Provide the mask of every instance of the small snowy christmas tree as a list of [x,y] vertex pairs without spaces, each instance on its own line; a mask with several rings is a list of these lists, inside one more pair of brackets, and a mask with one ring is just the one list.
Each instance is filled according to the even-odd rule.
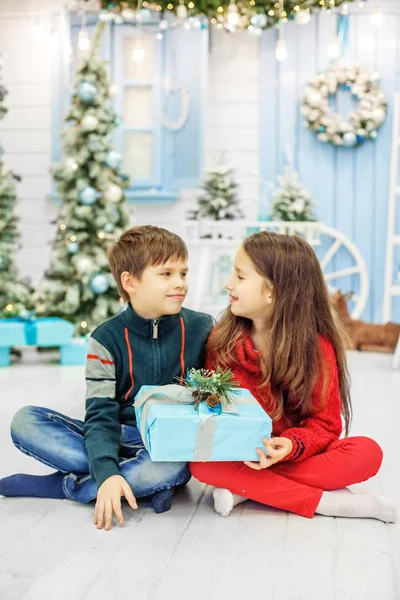
[[[32,291],[29,285],[17,279],[17,271],[14,260],[18,242],[17,219],[15,215],[15,206],[17,198],[16,183],[21,178],[10,170],[3,158],[3,150],[0,145],[0,319],[21,316],[26,316],[30,307]],[[0,82],[0,119],[6,115],[7,111],[4,101],[7,92],[4,86]]]
[[271,218],[276,220],[289,221],[315,221],[313,214],[313,210],[315,205],[310,195],[298,180],[298,174],[292,170],[289,166],[285,166],[284,175],[277,178],[281,188],[275,191],[274,197],[271,209]]
[[233,177],[234,170],[218,164],[216,167],[208,170],[202,188],[202,194],[198,200],[196,208],[188,214],[188,218],[198,220],[232,220],[244,217],[240,209],[236,191],[237,187]]
[[112,132],[119,123],[110,103],[114,91],[108,80],[106,63],[96,56],[106,24],[101,21],[96,28],[89,55],[77,72],[71,106],[66,121],[72,124],[63,132],[65,160],[53,170],[59,196],[62,202],[50,268],[36,298],[36,312],[38,316],[59,316],[74,323],[76,335],[88,334],[103,321],[118,313],[121,307],[117,288],[109,269],[106,252],[108,247],[128,225],[129,214],[123,189],[129,186],[129,179],[120,172],[121,155],[112,149]]

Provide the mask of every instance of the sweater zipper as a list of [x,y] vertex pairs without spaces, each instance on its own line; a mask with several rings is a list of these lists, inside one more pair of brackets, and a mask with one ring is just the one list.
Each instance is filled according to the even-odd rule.
[[152,324],[153,328],[152,333],[152,338],[154,339],[158,339],[158,330],[159,320],[153,320]]

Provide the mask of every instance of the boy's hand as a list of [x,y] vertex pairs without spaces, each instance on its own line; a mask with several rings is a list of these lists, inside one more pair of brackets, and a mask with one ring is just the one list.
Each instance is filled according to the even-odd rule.
[[263,442],[265,448],[265,452],[259,448],[257,449],[257,453],[260,459],[259,463],[245,461],[244,464],[253,469],[260,470],[270,467],[284,458],[292,452],[293,444],[290,439],[283,437],[276,437],[270,441],[264,437]]
[[112,524],[113,513],[115,513],[117,520],[121,526],[124,522],[121,506],[121,496],[125,497],[132,509],[138,508],[135,496],[134,496],[130,487],[124,478],[120,475],[113,475],[104,481],[98,490],[94,516],[94,523],[98,529],[102,529],[104,521],[105,530],[109,530]]

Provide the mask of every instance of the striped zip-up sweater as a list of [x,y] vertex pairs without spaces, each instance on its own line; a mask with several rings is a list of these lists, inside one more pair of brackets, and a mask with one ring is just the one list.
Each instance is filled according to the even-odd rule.
[[141,318],[129,304],[126,310],[99,326],[90,336],[86,367],[86,412],[84,430],[85,444],[88,456],[90,473],[99,487],[110,476],[120,474],[118,457],[121,437],[121,425],[136,425],[135,415],[133,406],[134,398],[142,385],[165,385],[177,381],[177,377],[182,383],[187,369],[203,367],[205,358],[205,345],[212,327],[212,319],[209,315],[182,308],[179,314],[164,316],[156,320]]

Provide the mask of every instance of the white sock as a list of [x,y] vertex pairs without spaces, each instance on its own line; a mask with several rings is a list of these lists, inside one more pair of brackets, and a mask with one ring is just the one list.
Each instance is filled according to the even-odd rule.
[[396,522],[396,506],[394,502],[381,494],[354,494],[346,488],[333,491],[324,491],[320,501],[316,509],[316,513],[326,516],[358,518],[374,518],[387,523]]
[[247,500],[247,498],[234,494],[227,489],[219,488],[215,488],[213,491],[214,505],[214,509],[222,516],[227,517],[235,506]]

